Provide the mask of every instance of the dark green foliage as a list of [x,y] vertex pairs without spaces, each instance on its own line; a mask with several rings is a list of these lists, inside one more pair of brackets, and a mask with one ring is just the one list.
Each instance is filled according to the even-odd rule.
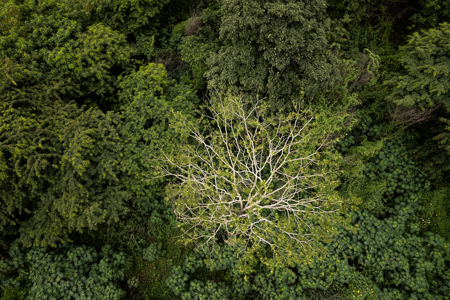
[[441,185],[428,192],[423,194],[423,203],[420,209],[420,213],[422,216],[422,221],[423,225],[427,227],[428,230],[432,231],[449,240],[450,238],[450,201],[447,200],[450,194],[450,190],[444,181]]
[[[239,295],[247,295],[244,299],[297,299],[316,289],[327,290],[331,288],[345,290],[345,285],[360,280],[371,279],[374,283],[367,291],[375,296],[374,299],[407,299],[411,296],[417,299],[443,299],[447,295],[450,272],[448,266],[450,259],[449,243],[437,235],[430,233],[424,237],[418,236],[419,224],[408,226],[409,220],[413,211],[405,205],[398,215],[382,221],[366,212],[355,214],[353,220],[357,229],[356,233],[343,231],[328,247],[330,255],[322,257],[309,267],[299,266],[295,269],[286,268],[271,273],[267,270],[261,269],[246,282],[233,265],[233,252],[227,255],[227,249],[211,258],[218,267],[213,267],[209,279],[200,283],[192,272],[206,267],[202,259],[210,260],[208,253],[192,256],[186,260],[183,266],[174,268],[173,272],[167,283],[170,288],[183,299],[194,299],[216,295],[221,295],[222,299],[239,299]],[[226,270],[226,273],[221,275],[216,272]],[[364,276],[356,271],[364,271]],[[225,290],[224,285],[231,287]]]
[[110,246],[104,246],[99,253],[95,248],[82,246],[78,247],[71,246],[61,247],[53,251],[47,252],[35,247],[26,250],[20,247],[18,240],[11,245],[9,252],[10,259],[1,259],[0,264],[0,272],[4,274],[2,278],[2,290],[15,286],[23,285],[28,288],[28,294],[21,299],[117,299],[123,299],[124,293],[117,285],[118,281],[124,280],[124,269],[130,262],[122,252],[118,253],[112,250]]
[[161,249],[161,244],[159,243],[151,243],[150,246],[145,249],[144,250],[143,259],[148,261],[151,262],[159,259],[163,256],[164,256],[166,251]]
[[335,59],[327,50],[327,42],[325,38],[325,33],[329,28],[329,21],[325,18],[326,1],[317,0],[312,2],[287,0],[281,1],[249,1],[227,0],[222,2],[223,17],[220,29],[220,38],[224,45],[219,52],[211,57],[208,62],[210,69],[207,74],[210,85],[221,90],[231,88],[241,91],[252,91],[263,95],[267,93],[277,107],[289,104],[288,96],[301,94],[302,88],[309,97],[319,89],[329,89],[335,80],[333,69],[335,65]]
[[[424,172],[411,159],[412,152],[406,149],[407,141],[417,138],[417,134],[413,132],[405,135],[387,140],[377,155],[365,163],[367,179],[377,182],[385,182],[386,187],[382,194],[381,202],[375,205],[383,216],[378,218],[366,210],[353,214],[353,224],[357,224],[358,233],[348,232],[344,240],[344,253],[350,257],[357,268],[374,280],[379,288],[377,292],[382,299],[403,299],[407,297],[412,297],[416,299],[440,299],[447,294],[450,271],[448,267],[449,252],[448,241],[437,235],[426,231],[431,219],[424,219],[423,205],[429,204],[424,198],[425,193],[430,190],[430,184],[426,179]],[[372,137],[376,136],[377,128],[368,116],[362,115],[360,124],[355,128],[356,137],[363,132]]]
[[385,99],[393,102],[398,105],[408,106],[406,107],[419,106],[422,110],[440,104],[450,112],[450,103],[446,94],[450,88],[448,75],[450,66],[448,58],[448,41],[450,37],[450,24],[446,23],[441,23],[439,27],[413,34],[409,39],[408,43],[400,48],[403,54],[401,61],[408,73],[406,74],[385,82],[394,87],[392,94]]
[[[401,194],[405,192],[421,192],[423,191],[418,183],[426,183],[424,174],[417,173],[415,163],[408,159],[408,153],[405,146],[398,140],[389,140],[391,141],[386,141],[382,149],[376,157],[371,161],[366,163],[366,176],[373,181],[379,180],[387,182],[385,196],[389,197],[395,194]],[[425,186],[425,190],[429,188],[429,183]]]
[[[116,248],[127,253],[133,258],[133,263],[127,266],[126,278],[128,278],[130,289],[127,299],[177,299],[171,290],[166,287],[165,280],[170,274],[172,267],[181,263],[192,248],[192,246],[184,246],[177,241],[181,232],[175,228],[173,220],[161,219],[156,219],[154,211],[148,211],[142,205],[122,218],[120,222],[112,225],[90,234],[78,235],[74,242],[79,243],[99,246],[111,243]],[[153,261],[147,254],[158,254]],[[160,222],[155,221],[164,221],[164,223]]]
[[390,50],[397,51],[395,44],[402,43],[405,36],[409,33],[408,26],[412,24],[410,17],[418,10],[416,10],[414,1],[390,0],[328,0],[327,15],[332,18],[332,29],[336,33],[328,33],[335,38],[340,34],[343,38],[338,43],[339,48],[347,52],[362,51],[365,47],[375,51],[380,55],[387,54],[376,51],[385,52]]
[[423,237],[418,234],[420,230],[420,224],[410,222],[419,219],[414,214],[414,204],[417,199],[412,194],[409,199],[406,195],[395,198],[397,215],[393,215],[387,219],[381,220],[366,212],[355,214],[354,221],[358,226],[357,235],[349,234],[335,244],[335,250],[339,251],[341,246],[343,254],[348,255],[355,267],[364,272],[371,278],[375,280],[377,287],[375,291],[380,299],[406,299],[410,297],[417,299],[443,299],[448,295],[450,272],[448,268],[448,263],[450,258],[449,243],[439,236],[429,232]]
[[449,156],[450,154],[450,133],[447,131],[450,131],[450,120],[443,118],[438,119],[443,123],[445,124],[445,127],[444,132],[434,137],[433,140],[437,140],[439,145],[439,148],[444,149]]
[[9,260],[1,256],[0,265],[0,274],[2,275],[0,278],[0,299],[5,300],[20,299],[24,299],[28,293],[30,286],[28,278],[28,266],[26,263],[26,250],[16,240],[9,245],[8,253],[10,258]]
[[[331,28],[326,37],[339,54],[348,59],[354,59],[367,49],[379,57],[379,67],[376,73],[378,83],[391,79],[395,72],[399,72],[403,69],[398,60],[401,56],[398,50],[398,46],[404,43],[405,36],[409,31],[405,29],[409,23],[408,19],[413,9],[408,1],[389,0],[385,1],[333,0],[328,2],[327,15],[332,16]],[[358,95],[366,109],[370,109],[376,112],[375,118],[383,119],[387,114],[387,104],[384,97],[390,94],[391,90],[378,84],[364,86]]]
[[414,28],[427,29],[435,27],[441,23],[450,21],[450,2],[447,0],[419,0],[418,3],[420,5],[411,18],[414,23],[411,27]]
[[[414,130],[419,133],[419,138],[409,145],[410,149],[414,149],[413,160],[421,165],[427,176],[435,186],[448,181],[450,166],[450,157],[445,150],[445,139],[442,140],[438,137],[445,137],[446,133],[445,127],[445,123],[440,121],[439,119],[449,116],[445,109],[440,108],[434,112],[432,118],[421,126],[418,124],[414,126]],[[439,142],[444,142],[440,145]]]
[[[210,255],[206,247],[200,247],[195,249],[194,253],[187,257],[182,265],[174,267],[170,276],[166,281],[167,286],[173,291],[175,295],[181,299],[201,299],[205,297],[209,299],[231,299],[230,297],[237,299],[241,298],[251,290],[250,283],[244,280],[244,276],[240,273],[236,267],[238,260],[236,256],[236,249],[230,246],[216,247]],[[219,281],[218,283],[211,279],[218,276],[215,273],[227,270],[229,281],[228,283],[232,288],[226,288],[225,283]],[[190,274],[195,274],[199,269],[203,269],[203,273],[207,276],[206,281],[196,279],[190,280]],[[210,272],[205,268],[210,267]],[[210,261],[209,265],[204,263]]]
[[376,124],[372,118],[366,113],[362,111],[357,114],[358,122],[350,134],[342,141],[337,144],[336,148],[350,157],[360,145],[361,141],[371,141],[382,140],[382,145],[370,159],[364,163],[364,173],[362,186],[370,190],[371,187],[378,187],[377,196],[372,195],[363,205],[365,209],[372,211],[376,208],[379,214],[383,212],[383,208],[382,197],[386,200],[406,192],[414,192],[412,193],[424,192],[430,189],[429,182],[425,181],[426,177],[424,172],[419,172],[417,164],[411,160],[412,152],[406,149],[406,142],[417,138],[417,133],[410,132],[402,138],[398,137],[389,137],[390,129],[387,123]]
[[[192,86],[194,90],[203,90],[206,84],[205,72],[208,70],[207,61],[212,54],[218,51],[218,45],[220,42],[218,38],[219,34],[219,29],[220,23],[217,21],[220,20],[221,14],[221,10],[213,10],[208,8],[203,10],[202,9],[200,16],[196,17],[197,26],[200,26],[197,30],[198,34],[191,34],[183,38],[180,52],[183,62],[182,69],[179,76],[180,81]],[[173,30],[173,35],[186,34],[186,30],[190,23],[194,22],[192,16],[191,18],[176,25]]]

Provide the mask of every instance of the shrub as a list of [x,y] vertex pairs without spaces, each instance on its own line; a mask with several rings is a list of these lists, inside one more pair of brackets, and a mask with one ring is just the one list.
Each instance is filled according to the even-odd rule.
[[41,248],[33,247],[27,250],[19,246],[17,239],[11,246],[9,253],[10,259],[1,259],[0,264],[0,272],[8,275],[1,281],[2,289],[8,289],[22,285],[29,287],[29,292],[25,299],[122,299],[124,292],[117,285],[118,281],[124,280],[124,267],[130,263],[122,252],[116,253],[108,245],[103,247],[100,253],[93,247],[67,245],[61,246],[54,250],[46,252]]
[[161,247],[162,246],[161,243],[152,243],[150,246],[145,249],[144,248],[143,256],[144,260],[146,260],[150,262],[160,259],[161,257],[165,255],[165,250],[162,250]]

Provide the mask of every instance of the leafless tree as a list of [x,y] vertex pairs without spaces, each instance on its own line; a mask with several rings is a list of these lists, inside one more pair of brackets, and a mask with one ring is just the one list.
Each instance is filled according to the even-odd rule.
[[408,127],[417,123],[423,122],[427,120],[431,117],[431,113],[439,107],[439,106],[422,111],[419,107],[410,107],[410,108],[403,106],[390,103],[388,105],[388,110],[390,117],[391,122],[396,126],[402,126],[404,129]]
[[185,34],[186,36],[197,35],[198,35],[199,32],[202,25],[202,23],[200,19],[200,11],[201,10],[197,9],[192,12],[191,13],[191,17],[188,21],[186,25]]

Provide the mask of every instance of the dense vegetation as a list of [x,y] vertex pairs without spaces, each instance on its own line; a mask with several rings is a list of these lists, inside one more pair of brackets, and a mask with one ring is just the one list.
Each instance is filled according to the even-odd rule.
[[445,0],[246,0],[0,0],[0,299],[430,299],[450,299],[450,9]]

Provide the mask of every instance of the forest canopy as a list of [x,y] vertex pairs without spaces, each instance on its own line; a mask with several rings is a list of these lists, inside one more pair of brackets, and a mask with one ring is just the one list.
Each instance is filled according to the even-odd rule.
[[0,0],[0,299],[388,299],[450,299],[450,129],[449,74],[450,12],[445,0],[326,0],[86,0]]

